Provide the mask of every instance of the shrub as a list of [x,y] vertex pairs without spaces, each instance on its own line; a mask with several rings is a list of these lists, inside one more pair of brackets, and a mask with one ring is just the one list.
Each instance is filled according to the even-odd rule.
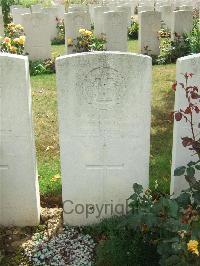
[[96,251],[96,255],[95,266],[103,266],[107,265],[112,266],[125,266],[129,265],[152,266],[157,266],[158,264],[159,257],[156,251],[155,247],[147,242],[143,241],[142,235],[139,231],[138,233],[133,230],[128,230],[126,226],[121,226],[124,220],[124,217],[115,217],[103,220],[100,224],[93,226],[89,228],[84,228],[85,232],[90,234],[98,243]]
[[0,40],[0,51],[3,52],[11,53],[16,54],[20,54],[20,55],[24,53],[24,48],[25,38],[23,28],[20,24],[16,25],[13,23],[9,23],[11,24],[8,24],[5,30],[5,37]]
[[134,21],[133,17],[131,20],[131,25],[128,29],[128,38],[131,40],[137,40],[138,38],[139,26],[138,22]]
[[61,20],[57,19],[57,27],[58,33],[57,37],[53,40],[52,41],[52,45],[56,45],[65,44],[65,32],[64,21],[62,18]]
[[4,19],[4,23],[7,24],[11,22],[10,11],[10,6],[15,4],[15,0],[0,0],[0,5],[2,6],[2,10]]
[[[154,191],[148,189],[144,190],[142,186],[138,184],[133,185],[134,192],[129,199],[129,205],[130,209],[127,215],[117,218],[113,218],[104,221],[95,227],[92,232],[93,236],[97,236],[98,245],[96,255],[96,265],[99,266],[107,265],[112,266],[143,265],[184,266],[200,265],[200,182],[195,179],[195,173],[200,170],[200,138],[198,134],[194,136],[194,126],[198,127],[192,123],[194,114],[200,115],[200,108],[199,104],[200,92],[198,87],[188,85],[188,79],[192,78],[193,73],[184,73],[185,84],[180,84],[185,93],[188,105],[174,112],[173,115],[178,122],[183,119],[190,125],[192,138],[186,137],[182,137],[183,146],[198,154],[199,159],[193,162],[189,162],[187,166],[181,166],[175,170],[175,175],[185,175],[186,180],[189,184],[189,188],[185,190],[176,198],[172,198],[168,195],[161,194],[156,185]],[[171,87],[176,90],[177,82]]]
[[193,31],[192,29],[191,33],[185,35],[185,41],[187,44],[189,48],[189,51],[191,54],[196,53],[200,53],[200,21],[196,20],[194,24]]
[[81,29],[79,30],[80,36],[76,38],[78,39],[73,40],[72,38],[68,38],[67,41],[68,48],[69,47],[73,47],[73,52],[79,53],[83,52],[100,51],[106,50],[104,46],[106,42],[104,37],[100,38],[98,38],[92,33],[94,32],[85,29]]
[[30,67],[29,65],[30,71],[30,75],[36,76],[37,75],[46,74],[50,74],[55,73],[55,58],[51,59],[41,60],[34,61],[30,61]]
[[169,38],[164,39],[160,47],[160,55],[158,56],[157,63],[160,64],[166,64],[175,63],[178,58],[185,56],[189,54],[189,50],[188,45],[187,45],[183,36],[178,36],[176,33],[176,37],[174,41],[173,41]]
[[[151,242],[155,246],[160,257],[160,265],[170,266],[177,265],[183,266],[196,265],[200,265],[200,258],[199,256],[200,248],[200,182],[195,179],[195,173],[200,170],[200,138],[194,134],[194,126],[199,126],[193,124],[193,114],[200,114],[199,100],[200,96],[198,87],[188,85],[188,79],[192,78],[193,74],[191,73],[184,73],[185,83],[186,84],[180,83],[182,89],[184,90],[188,105],[173,113],[175,120],[179,122],[183,119],[189,124],[192,137],[186,136],[182,138],[182,142],[183,146],[196,153],[199,158],[197,161],[190,161],[187,166],[181,166],[175,170],[175,176],[185,175],[185,179],[189,184],[189,188],[185,190],[176,198],[172,198],[168,195],[162,195],[157,191],[153,193],[149,190],[144,191],[141,185],[135,184],[133,185],[134,192],[130,199],[130,205],[131,210],[124,221],[121,225],[122,227],[126,226],[130,230],[134,230],[141,233],[143,241]],[[173,89],[176,90],[177,81],[173,86]]]
[[19,4],[24,6],[25,7],[30,7],[32,5],[37,4],[41,4],[45,7],[51,6],[52,5],[51,0],[19,0],[18,3]]
[[160,55],[158,56],[157,63],[160,64],[164,64],[175,63],[178,58],[194,53],[199,53],[200,51],[200,22],[196,21],[195,22],[193,28],[193,29],[190,33],[186,34],[184,34],[181,36],[175,33],[175,39],[173,42],[170,38],[170,37],[163,39],[161,44]]

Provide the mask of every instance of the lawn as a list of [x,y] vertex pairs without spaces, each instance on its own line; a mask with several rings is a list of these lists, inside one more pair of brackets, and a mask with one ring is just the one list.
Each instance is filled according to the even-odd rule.
[[[55,196],[61,194],[60,165],[58,134],[57,109],[56,86],[56,78],[55,74],[30,77],[31,78],[33,101],[33,111],[35,130],[36,144],[38,164],[40,191],[42,195],[53,195]],[[152,188],[156,179],[162,192],[169,192],[170,176],[171,151],[172,141],[172,123],[169,118],[169,114],[173,110],[174,96],[171,89],[171,85],[175,78],[175,65],[167,65],[163,66],[153,66],[153,79],[152,102],[152,117],[151,140],[150,174],[150,184]],[[52,52],[53,56],[65,53],[64,52],[64,45],[52,46]],[[128,46],[130,52],[137,52],[137,41],[129,41]]]

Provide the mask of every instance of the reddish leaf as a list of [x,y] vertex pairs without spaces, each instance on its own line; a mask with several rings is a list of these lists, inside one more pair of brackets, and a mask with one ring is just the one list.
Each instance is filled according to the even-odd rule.
[[191,98],[194,99],[198,99],[199,97],[199,95],[197,93],[193,92],[191,92]]
[[188,137],[184,137],[183,139],[182,137],[182,143],[184,147],[191,146],[193,142],[193,139],[192,139]]
[[175,117],[176,121],[180,121],[182,118],[182,113],[178,112],[176,114],[175,112]]
[[196,113],[199,113],[200,111],[199,107],[197,106],[194,107]]
[[172,88],[175,92],[176,90],[177,84],[177,80],[172,86]]
[[190,108],[191,107],[187,107],[185,111],[183,112],[186,114],[191,114],[192,112]]

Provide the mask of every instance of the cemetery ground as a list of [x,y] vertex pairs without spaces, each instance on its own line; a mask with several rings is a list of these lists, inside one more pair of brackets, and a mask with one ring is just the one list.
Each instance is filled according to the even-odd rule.
[[[59,154],[58,131],[57,113],[56,90],[56,77],[54,73],[50,75],[44,75],[32,76],[31,79],[33,98],[34,124],[35,124],[37,154],[39,175],[40,190],[42,201],[42,206],[60,206],[61,202],[61,190],[60,167]],[[174,94],[171,88],[171,86],[175,79],[175,64],[168,65],[160,65],[153,66],[153,78],[152,101],[152,113],[151,136],[150,178],[150,186],[152,189],[157,181],[161,191],[165,193],[169,193],[171,164],[172,134],[172,122],[170,118],[170,113],[173,109],[174,101]],[[53,57],[64,53],[64,45],[56,45],[52,46]],[[137,52],[137,41],[129,41],[129,52]]]
[[[29,265],[28,261],[22,254],[20,246],[27,242],[30,237],[35,234],[39,237],[44,234],[50,237],[65,232],[62,223],[61,184],[59,144],[58,139],[58,124],[56,88],[56,74],[50,74],[44,75],[31,76],[33,107],[33,115],[34,121],[38,166],[41,202],[42,209],[41,214],[41,223],[38,227],[30,228],[15,228],[6,230],[2,235],[4,244],[7,249],[7,254],[1,262],[4,266],[9,265]],[[176,65],[171,63],[171,65],[153,66],[152,113],[151,136],[150,176],[150,186],[153,190],[156,181],[161,192],[169,194],[171,163],[172,135],[172,121],[170,118],[170,113],[173,109],[174,103],[174,93],[171,88],[171,86],[175,79]],[[97,258],[96,265],[123,265],[124,261],[128,262],[132,258],[133,254],[129,258],[124,256],[124,252],[120,253],[119,248],[126,246],[124,250],[128,250],[127,244],[123,242],[123,230],[121,235],[121,231],[117,232],[118,218],[112,218],[101,223],[93,227],[86,227],[83,232],[92,236],[96,243],[100,243],[109,235],[112,240],[106,244],[105,248],[99,244],[94,250],[98,253],[93,255]],[[134,252],[135,261],[139,260],[142,265],[147,265],[142,260],[141,251],[143,248],[139,242],[141,237],[134,238],[136,250]],[[64,45],[54,45],[52,48],[52,55],[57,56],[64,53]],[[129,52],[137,52],[137,41],[129,41]],[[33,249],[31,241],[27,248]],[[112,255],[107,257],[105,251]],[[115,256],[116,252],[119,252],[120,256]],[[56,252],[53,248],[51,252]],[[152,264],[154,259],[152,254]],[[150,248],[149,252],[153,252]],[[76,254],[77,257],[81,254]]]

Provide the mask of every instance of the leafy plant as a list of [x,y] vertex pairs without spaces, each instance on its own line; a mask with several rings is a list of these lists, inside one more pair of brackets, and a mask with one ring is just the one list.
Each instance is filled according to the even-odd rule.
[[128,27],[128,36],[129,40],[137,40],[138,38],[139,26],[138,22],[136,22],[133,18],[132,16],[131,21],[131,25],[132,26]]
[[30,75],[37,76],[35,75],[50,74],[55,73],[55,58],[51,59],[41,60],[34,61],[30,61]]
[[92,33],[94,32],[84,29],[80,29],[79,32],[80,36],[76,38],[78,39],[73,40],[72,38],[68,38],[67,41],[68,48],[69,47],[73,47],[73,52],[79,53],[84,52],[98,51],[102,51],[105,50],[105,46],[104,48],[105,42],[106,44],[105,38],[98,38]]
[[177,265],[184,266],[195,265],[199,265],[200,261],[199,256],[200,225],[199,207],[196,204],[195,199],[195,195],[189,190],[182,192],[178,198],[173,199],[168,195],[155,194],[156,196],[149,190],[144,191],[141,185],[135,184],[133,185],[134,192],[130,199],[130,205],[131,210],[121,226],[126,226],[130,230],[134,230],[141,233],[143,241],[146,241],[154,246],[160,256],[160,260],[159,261],[160,265],[170,266]]
[[177,34],[175,34],[175,38],[176,39],[172,40],[169,38],[167,38],[163,39],[163,40],[160,47],[160,55],[158,56],[157,63],[160,64],[164,64],[175,63],[177,59],[177,58],[182,57],[189,54],[190,53],[189,48],[185,40],[184,36],[181,36]]
[[24,34],[23,28],[20,24],[16,25],[13,23],[9,23],[11,24],[8,24],[5,30],[5,37],[0,40],[0,51],[3,52],[17,54],[24,54],[25,35]]
[[57,37],[53,40],[52,41],[52,45],[56,45],[65,44],[65,33],[64,20],[62,19],[58,20],[60,19],[57,19],[57,28],[58,32]]
[[45,7],[53,6],[52,5],[51,0],[18,0],[18,4],[19,4],[25,7],[30,7],[32,5],[37,4],[41,4]]
[[107,265],[112,266],[122,266],[133,265],[148,266],[146,265],[154,266],[158,265],[158,260],[159,256],[156,252],[156,250],[154,246],[146,241],[143,241],[143,237],[141,232],[137,232],[132,229],[130,230],[125,226],[121,226],[125,218],[126,217],[113,217],[109,219],[105,219],[100,223],[94,226],[87,227],[83,229],[85,233],[89,234],[97,241],[96,255],[95,266],[103,266]]
[[4,21],[5,25],[11,22],[10,11],[10,6],[15,4],[15,0],[0,0],[0,6],[2,6],[2,11],[4,19]]
[[193,29],[190,33],[185,35],[185,41],[187,44],[189,48],[189,50],[191,54],[196,53],[200,53],[200,21],[198,20],[197,19],[194,23],[194,25]]

